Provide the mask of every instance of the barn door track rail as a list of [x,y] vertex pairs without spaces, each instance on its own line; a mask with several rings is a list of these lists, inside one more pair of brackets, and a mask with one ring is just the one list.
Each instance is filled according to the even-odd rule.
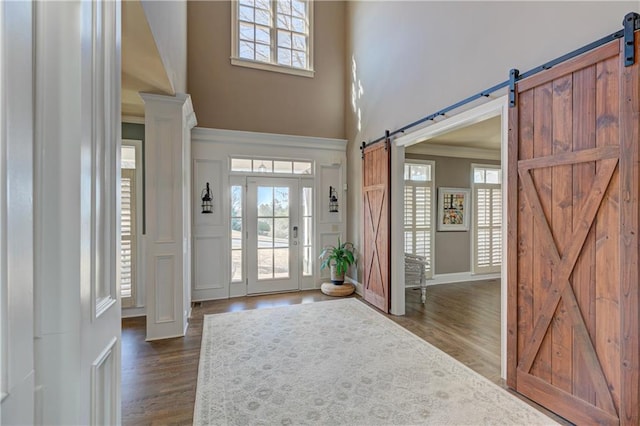
[[458,102],[391,132],[387,130],[383,136],[368,143],[363,141],[360,148],[362,152],[367,147],[383,141],[389,141],[391,137],[404,132],[409,129],[428,121],[434,121],[435,119],[478,99],[489,97],[493,93],[508,86],[510,108],[515,106],[515,84],[519,81],[551,68],[557,65],[612,41],[619,39],[624,39],[624,67],[632,66],[636,60],[636,48],[634,38],[634,32],[640,30],[640,13],[630,12],[624,16],[622,29],[541,65],[521,74],[518,69],[510,69],[509,79],[466,98]]

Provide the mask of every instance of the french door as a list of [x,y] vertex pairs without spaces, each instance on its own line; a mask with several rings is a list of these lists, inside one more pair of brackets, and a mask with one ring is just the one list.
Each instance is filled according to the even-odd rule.
[[247,183],[247,288],[249,294],[289,291],[299,289],[300,252],[298,243],[301,232],[298,221],[300,201],[299,192],[299,181],[295,179],[264,177],[266,178],[248,178]]

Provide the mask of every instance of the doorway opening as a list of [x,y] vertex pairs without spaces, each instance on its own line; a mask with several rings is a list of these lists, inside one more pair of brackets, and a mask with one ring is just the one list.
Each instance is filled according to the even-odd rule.
[[[396,314],[421,317],[443,333],[452,336],[448,342],[459,358],[473,368],[475,363],[480,373],[495,381],[506,375],[506,263],[505,241],[506,233],[506,187],[507,99],[502,97],[396,139],[392,174],[396,180],[393,191],[404,196],[392,204],[392,234],[403,236],[392,241],[393,251],[403,250],[406,258],[422,255],[425,271],[419,279],[407,272],[409,264],[393,266],[392,303]],[[429,172],[426,178],[420,173],[412,173],[412,169],[418,164],[428,164]],[[422,254],[413,234],[418,227],[422,227]],[[421,286],[426,294],[426,302],[421,301]],[[422,188],[423,196],[416,197],[416,188]]]

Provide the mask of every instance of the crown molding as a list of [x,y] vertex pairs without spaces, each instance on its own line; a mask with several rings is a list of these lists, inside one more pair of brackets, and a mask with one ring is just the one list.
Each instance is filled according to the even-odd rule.
[[346,152],[347,140],[341,139],[288,135],[265,133],[196,127],[192,129],[192,140],[194,141],[227,144],[239,144],[269,146],[285,148],[298,148],[320,150],[326,150]]

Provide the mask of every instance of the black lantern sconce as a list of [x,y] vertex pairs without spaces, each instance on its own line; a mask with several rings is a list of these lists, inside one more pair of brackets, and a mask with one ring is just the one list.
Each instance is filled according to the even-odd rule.
[[329,212],[336,213],[339,211],[338,208],[339,207],[336,189],[334,187],[330,186],[329,195]]
[[201,203],[202,210],[201,214],[211,214],[213,205],[212,204],[213,199],[212,198],[210,189],[209,182],[206,183],[206,188],[202,190],[201,195],[202,205]]

